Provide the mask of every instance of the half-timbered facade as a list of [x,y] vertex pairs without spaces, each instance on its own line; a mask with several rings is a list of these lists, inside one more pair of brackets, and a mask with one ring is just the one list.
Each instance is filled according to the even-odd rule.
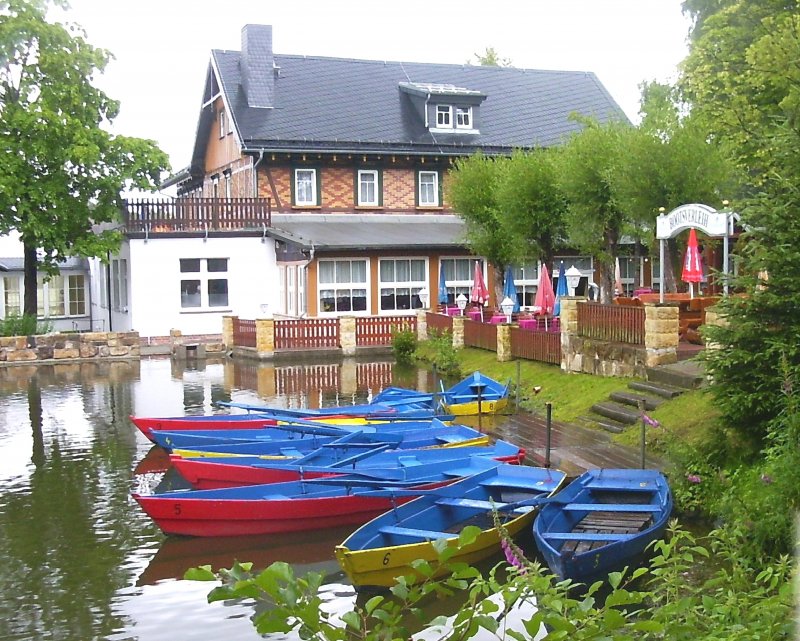
[[221,314],[305,316],[411,313],[425,304],[436,305],[440,274],[444,271],[449,299],[469,290],[476,257],[470,256],[464,224],[447,202],[446,180],[455,160],[479,151],[488,155],[507,155],[515,149],[555,145],[580,125],[570,115],[576,112],[604,121],[626,117],[593,73],[343,59],[273,53],[271,26],[245,25],[240,51],[211,51],[191,164],[167,181],[178,190],[175,202],[130,203],[126,215],[126,244],[119,256],[129,277],[126,297],[113,312],[115,322],[151,335],[179,326],[184,332],[219,331]]

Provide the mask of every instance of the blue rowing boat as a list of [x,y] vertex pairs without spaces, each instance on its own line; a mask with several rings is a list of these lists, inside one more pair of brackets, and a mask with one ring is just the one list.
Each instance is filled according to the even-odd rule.
[[539,550],[551,571],[560,578],[586,583],[606,578],[609,573],[639,563],[649,545],[662,536],[673,508],[673,499],[666,477],[658,470],[624,469],[600,469],[588,471],[572,482],[550,502],[543,506],[533,526],[533,534]]
[[[397,507],[370,521],[354,532],[335,550],[337,559],[353,585],[359,587],[390,587],[401,576],[416,575],[411,564],[419,558],[435,565],[438,553],[432,542],[443,538],[449,546],[456,547],[460,530],[469,525],[478,526],[481,531],[474,541],[458,548],[450,558],[450,562],[474,563],[499,552],[501,535],[496,519],[511,537],[529,529],[536,512],[535,501],[548,497],[560,487],[566,478],[563,472],[539,467],[500,465],[426,493],[409,503]],[[441,576],[448,570],[440,566],[436,571]]]

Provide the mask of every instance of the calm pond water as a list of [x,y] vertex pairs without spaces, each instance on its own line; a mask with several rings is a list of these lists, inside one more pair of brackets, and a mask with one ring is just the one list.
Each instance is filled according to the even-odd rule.
[[252,561],[261,568],[278,559],[293,563],[298,574],[313,569],[328,574],[324,595],[334,609],[343,611],[353,604],[355,596],[333,557],[333,547],[347,536],[349,529],[283,537],[244,537],[228,539],[185,539],[164,536],[130,497],[131,490],[159,481],[163,458],[128,420],[131,414],[158,416],[213,413],[213,402],[228,400],[299,407],[365,402],[369,393],[389,384],[430,389],[430,375],[421,371],[395,372],[391,362],[354,362],[277,367],[249,362],[209,361],[181,365],[168,359],[144,359],[140,362],[0,367],[0,503],[0,638],[5,641],[50,639],[73,640],[206,641],[224,639],[259,639],[250,622],[254,606],[241,603],[207,604],[206,597],[213,584],[182,580],[186,568],[203,564],[228,568],[234,559]]

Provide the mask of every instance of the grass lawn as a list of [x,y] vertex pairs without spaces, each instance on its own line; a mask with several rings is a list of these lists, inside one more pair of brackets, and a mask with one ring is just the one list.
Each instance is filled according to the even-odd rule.
[[[499,363],[494,352],[470,348],[459,351],[460,368],[463,376],[478,370],[499,381],[511,380],[515,386],[519,375],[521,407],[528,411],[545,414],[545,403],[551,402],[553,420],[565,422],[574,422],[580,417],[588,414],[592,405],[608,399],[609,393],[625,389],[630,379],[563,372],[558,366],[523,360]],[[686,444],[701,441],[717,421],[719,413],[708,390],[694,390],[662,404],[658,409],[647,413],[661,423],[661,427],[648,429],[648,447],[655,452],[665,452],[671,439],[677,439]],[[614,436],[614,441],[638,447],[640,436],[639,426],[632,426],[623,433]],[[542,390],[538,395],[533,395],[534,386],[541,386]]]

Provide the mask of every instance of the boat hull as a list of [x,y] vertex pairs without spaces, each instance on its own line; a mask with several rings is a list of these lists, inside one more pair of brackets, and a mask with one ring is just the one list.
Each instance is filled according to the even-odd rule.
[[[481,472],[377,517],[354,532],[335,550],[337,561],[356,587],[391,587],[399,576],[422,577],[412,566],[415,560],[423,560],[432,564],[436,576],[444,576],[450,571],[446,566],[437,566],[439,555],[433,541],[443,539],[448,547],[457,548],[449,561],[472,564],[490,557],[500,551],[501,532],[497,526],[498,520],[512,538],[529,530],[537,512],[534,506],[516,506],[516,502],[549,496],[563,484],[566,476],[563,472],[534,467],[501,465],[493,469]],[[482,529],[472,542],[458,548],[459,531],[468,525],[475,525]],[[510,510],[493,515],[493,508]]]
[[605,579],[609,573],[640,562],[650,544],[663,536],[672,510],[673,501],[666,479],[657,470],[622,470],[606,469],[589,471],[571,483],[559,496],[560,501],[543,507],[533,526],[534,539],[541,554],[551,571],[560,578],[585,583]]

